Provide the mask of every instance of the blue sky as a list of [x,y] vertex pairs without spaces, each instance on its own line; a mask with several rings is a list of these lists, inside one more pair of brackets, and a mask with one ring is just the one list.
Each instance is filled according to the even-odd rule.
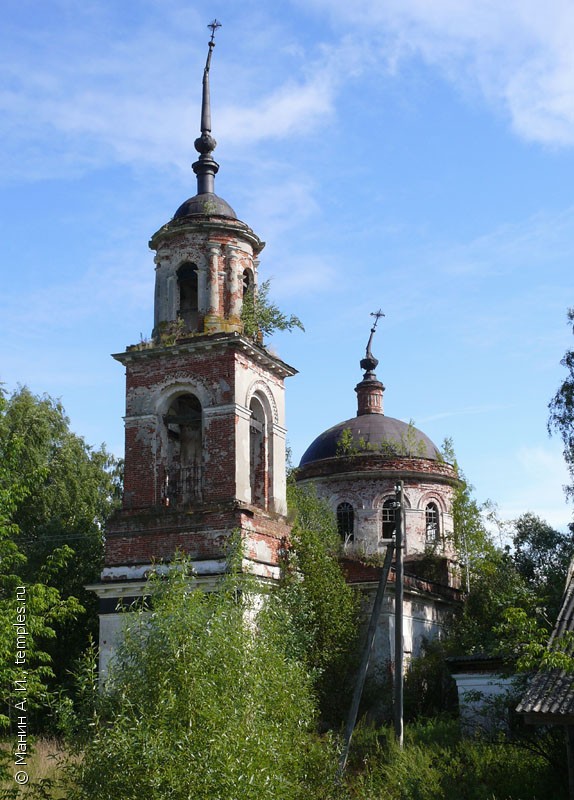
[[561,528],[572,518],[560,488],[567,480],[559,440],[546,436],[547,405],[564,374],[559,358],[573,344],[565,314],[574,299],[574,5],[562,0],[496,0],[291,0],[206,3],[177,0],[45,0],[22,0],[4,7],[0,44],[0,201],[2,293],[0,298],[1,378],[10,391],[20,383],[61,398],[77,433],[122,455],[124,393],[123,368],[108,356],[151,332],[154,270],[148,239],[195,190],[193,141],[198,133],[201,78],[211,18],[222,20],[212,66],[213,133],[218,141],[216,190],[267,243],[261,259],[260,278],[271,278],[273,297],[285,311],[301,316],[307,332],[276,336],[270,346],[300,371],[287,385],[289,441],[296,461],[319,432],[356,413],[354,389],[371,322],[369,313],[381,307],[385,313],[373,347],[386,390],[385,409],[390,416],[413,421],[438,444],[448,435],[479,500],[493,499],[506,519],[531,510]]

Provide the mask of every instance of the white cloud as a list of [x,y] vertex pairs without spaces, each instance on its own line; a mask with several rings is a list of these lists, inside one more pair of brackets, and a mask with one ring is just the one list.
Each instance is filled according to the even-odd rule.
[[[308,0],[302,13],[319,12],[332,19],[335,30],[345,29],[339,37],[323,25],[321,42],[308,51],[286,31],[286,20],[277,20],[264,37],[252,32],[252,64],[241,67],[231,61],[234,51],[217,51],[217,80],[221,87],[215,134],[231,146],[268,139],[306,135],[335,116],[340,87],[364,70],[391,73],[412,58],[422,58],[465,92],[480,92],[488,102],[506,111],[516,132],[527,139],[558,145],[574,145],[574,51],[569,36],[574,27],[574,5],[564,0],[550,0],[542,6],[533,0],[423,0],[356,0]],[[159,30],[152,17],[131,28],[128,36],[105,19],[96,19],[88,12],[74,19],[75,27],[53,28],[49,44],[40,29],[8,37],[0,61],[0,130],[3,140],[1,174],[36,177],[77,173],[111,161],[131,164],[176,165],[187,170],[198,119],[198,86],[206,47],[198,42],[194,50],[180,33],[182,11],[173,2],[166,10],[164,24]],[[198,76],[192,92],[188,76]]]
[[511,520],[529,511],[536,514],[553,526],[563,529],[572,521],[572,507],[567,505],[562,487],[570,480],[560,451],[550,446],[547,447],[537,446],[522,446],[507,462],[507,469],[512,470],[512,487],[501,485],[501,496],[505,498],[498,510],[501,518]]
[[[196,42],[193,48],[175,28],[178,14],[171,8],[160,30],[149,22],[131,27],[127,36],[121,30],[92,28],[81,14],[74,29],[54,30],[50,45],[37,32],[19,31],[11,38],[7,37],[0,60],[0,132],[4,142],[1,154],[3,177],[41,178],[71,174],[114,162],[158,166],[168,163],[187,169],[189,160],[194,157],[193,142],[199,127],[200,82],[206,51],[205,42]],[[214,60],[212,85],[217,86],[218,102],[214,117],[214,134],[230,148],[266,139],[307,134],[333,113],[338,81],[348,61],[344,41],[331,50],[324,48],[306,60],[298,47],[284,46],[284,30],[277,24],[262,40],[254,31],[250,38],[252,47],[246,64],[235,64],[236,50],[222,49]],[[99,36],[106,36],[106,47],[99,48]],[[263,55],[267,65],[261,75]]]
[[534,0],[439,0],[389,0],[383,3],[378,0],[359,0],[351,4],[343,0],[309,0],[307,5],[329,15],[338,25],[353,26],[369,41],[382,40],[386,60],[391,52],[397,63],[418,56],[439,69],[464,92],[479,90],[487,100],[506,111],[516,132],[526,139],[551,144],[574,145],[574,51],[571,34],[574,27],[574,5],[567,0],[548,0],[544,5]]
[[334,84],[327,70],[308,79],[297,83],[289,81],[274,92],[249,106],[227,106],[218,111],[218,127],[225,139],[234,144],[248,143],[253,144],[262,139],[283,137],[297,133],[303,133],[315,127],[319,121],[323,122],[333,112],[334,96]]

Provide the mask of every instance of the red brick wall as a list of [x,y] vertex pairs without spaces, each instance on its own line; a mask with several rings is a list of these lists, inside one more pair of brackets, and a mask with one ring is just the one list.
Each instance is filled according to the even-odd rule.
[[[229,505],[188,514],[176,511],[160,509],[154,513],[119,512],[110,522],[106,536],[105,567],[143,564],[172,559],[177,552],[183,552],[196,559],[219,558],[225,557],[232,530],[241,530],[246,543],[246,558],[273,564],[278,563],[279,549],[289,534],[289,527],[283,519],[262,513],[253,508],[243,509]],[[257,552],[257,543],[262,543],[270,555],[263,558]]]

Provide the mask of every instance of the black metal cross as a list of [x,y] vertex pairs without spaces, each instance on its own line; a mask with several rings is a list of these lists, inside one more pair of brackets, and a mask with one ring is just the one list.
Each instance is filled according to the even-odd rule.
[[377,312],[371,312],[371,316],[375,317],[374,325],[372,330],[374,331],[380,318],[385,316],[385,315],[380,308]]
[[216,19],[214,19],[207,27],[211,29],[212,33],[211,34],[210,44],[214,42],[215,31],[219,28],[223,25]]

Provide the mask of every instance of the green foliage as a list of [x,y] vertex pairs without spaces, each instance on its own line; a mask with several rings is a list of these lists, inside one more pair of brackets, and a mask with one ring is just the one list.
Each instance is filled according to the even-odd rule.
[[469,593],[475,580],[480,578],[484,560],[495,556],[496,550],[485,523],[484,513],[487,506],[479,504],[473,495],[473,488],[454,459],[454,463],[459,481],[455,489],[452,509],[453,517],[454,543],[465,577],[466,589]]
[[[69,430],[69,423],[60,403],[47,397],[37,397],[24,387],[0,404],[0,651],[2,664],[13,662],[14,639],[12,626],[16,607],[15,586],[26,586],[27,622],[31,630],[29,693],[32,708],[46,705],[48,692],[67,680],[67,672],[77,655],[85,646],[90,629],[95,630],[96,620],[95,598],[86,592],[84,584],[96,579],[101,569],[103,524],[118,496],[118,466],[103,448],[94,451]],[[6,666],[0,676],[3,702],[8,696],[14,670]]]
[[509,607],[518,607],[532,613],[535,607],[535,602],[513,565],[509,554],[492,547],[481,561],[475,563],[470,592],[466,597],[462,608],[450,627],[448,642],[449,652],[456,655],[478,653],[501,656],[511,648],[510,644],[502,642],[497,627],[502,622]]
[[572,532],[564,533],[555,530],[534,514],[526,513],[512,523],[511,531],[513,547],[505,552],[503,559],[506,564],[506,577],[511,577],[506,590],[506,605],[501,616],[492,618],[492,630],[499,640],[498,649],[507,660],[516,664],[517,669],[528,671],[540,668],[549,669],[558,668],[574,671],[572,636],[566,633],[548,649],[548,640],[559,612],[570,561],[574,547]]
[[494,626],[494,631],[499,637],[500,649],[505,657],[514,664],[517,670],[530,673],[539,669],[560,669],[574,673],[574,659],[571,655],[574,651],[574,633],[566,632],[548,648],[549,629],[535,612],[529,612],[522,608],[510,607],[504,610],[501,622]]
[[348,456],[355,455],[366,452],[376,452],[388,457],[417,457],[422,458],[426,456],[426,447],[424,442],[420,439],[413,420],[410,420],[405,432],[398,438],[385,438],[378,442],[367,442],[362,436],[355,440],[351,428],[346,428],[342,431],[337,443],[336,451],[337,455]]
[[250,286],[244,295],[241,316],[245,335],[256,340],[259,336],[266,337],[270,336],[276,331],[290,331],[297,327],[304,332],[304,327],[300,319],[294,315],[286,315],[269,299],[270,281],[266,280],[257,287]]
[[455,714],[458,709],[458,699],[456,685],[445,660],[445,649],[443,643],[436,639],[425,641],[418,657],[413,658],[405,675],[404,690],[404,717],[407,722],[448,714]]
[[[574,350],[567,350],[560,364],[567,369],[568,373],[549,405],[549,418],[548,427],[549,433],[558,432],[562,439],[564,447],[564,457],[572,479],[572,484],[566,487],[566,491],[569,496],[574,495]],[[568,310],[567,315],[568,321],[574,331],[574,307]]]
[[[151,342],[151,347],[157,343],[161,346],[172,346],[182,339],[192,335],[187,329],[185,322],[181,317],[171,322],[164,321],[159,324],[156,340]],[[147,344],[149,347],[149,342],[142,342],[142,350]]]
[[338,455],[351,455],[359,452],[358,448],[355,444],[353,434],[350,428],[344,428],[337,442],[336,453]]
[[[29,502],[33,484],[44,476],[43,465],[27,460],[26,443],[22,432],[7,435],[5,423],[10,404],[0,394],[0,728],[9,725],[14,702],[21,699],[14,692],[15,681],[24,678],[23,669],[27,669],[26,713],[39,707],[47,690],[47,681],[52,675],[49,655],[45,650],[47,640],[55,638],[55,626],[71,621],[80,609],[76,599],[62,600],[58,590],[42,583],[53,570],[65,566],[69,556],[67,549],[56,549],[37,576],[37,582],[26,582],[22,576],[27,566],[27,558],[17,544],[19,529],[13,520],[18,508]],[[26,619],[26,666],[16,664],[16,638],[15,627],[19,616]]]
[[513,554],[512,559],[515,567],[528,586],[535,594],[546,618],[550,624],[554,623],[558,615],[571,559],[574,555],[574,527],[570,528],[568,532],[561,532],[554,529],[539,517],[531,513],[526,513],[513,522],[512,531]]
[[253,583],[234,568],[211,595],[190,587],[189,565],[182,560],[166,580],[153,580],[148,589],[154,600],[150,611],[135,611],[112,669],[108,686],[113,710],[109,718],[98,717],[82,760],[70,768],[68,800],[94,800],[142,798],[200,798],[253,800],[327,797],[319,792],[319,786],[332,784],[334,756],[328,744],[320,741],[313,731],[315,710],[309,673],[291,651],[287,618],[277,603],[267,603],[255,614],[259,603]]
[[[75,598],[63,599],[57,589],[38,582],[26,584],[15,574],[8,572],[3,561],[0,582],[0,728],[8,725],[18,714],[13,705],[23,698],[15,693],[15,681],[26,678],[26,707],[19,711],[33,712],[44,706],[53,674],[51,655],[48,651],[49,643],[55,639],[57,629],[76,618],[82,609]],[[21,610],[25,608],[26,628],[26,650],[25,667],[16,663],[16,638],[14,625]],[[16,589],[25,586],[25,604],[17,599]],[[28,672],[24,676],[23,669]]]
[[288,503],[293,527],[289,547],[285,557],[281,583],[278,593],[279,600],[291,619],[295,633],[294,648],[314,676],[324,720],[331,724],[338,719],[346,703],[346,693],[355,655],[359,615],[359,599],[346,583],[338,560],[341,544],[334,515],[328,504],[317,497],[314,488],[297,486],[293,479],[288,484]]
[[446,645],[447,651],[454,655],[480,653],[499,656],[515,668],[527,670],[555,666],[570,669],[566,640],[551,652],[547,650],[548,639],[559,610],[569,564],[574,548],[574,532],[562,533],[554,529],[534,514],[526,513],[504,528],[506,535],[511,537],[512,546],[500,547],[495,544],[487,526],[487,519],[493,524],[497,524],[495,509],[490,503],[479,505],[474,498],[471,487],[458,467],[451,440],[446,440],[444,454],[456,467],[460,481],[456,489],[453,510],[455,543],[466,579],[467,596],[461,610],[451,625]]
[[359,726],[353,739],[354,745],[348,781],[350,797],[357,800],[476,800],[560,800],[567,797],[566,776],[550,764],[541,754],[516,746],[502,737],[496,742],[462,738],[456,721],[437,718],[426,722],[406,726],[404,750],[400,750],[390,729]]

